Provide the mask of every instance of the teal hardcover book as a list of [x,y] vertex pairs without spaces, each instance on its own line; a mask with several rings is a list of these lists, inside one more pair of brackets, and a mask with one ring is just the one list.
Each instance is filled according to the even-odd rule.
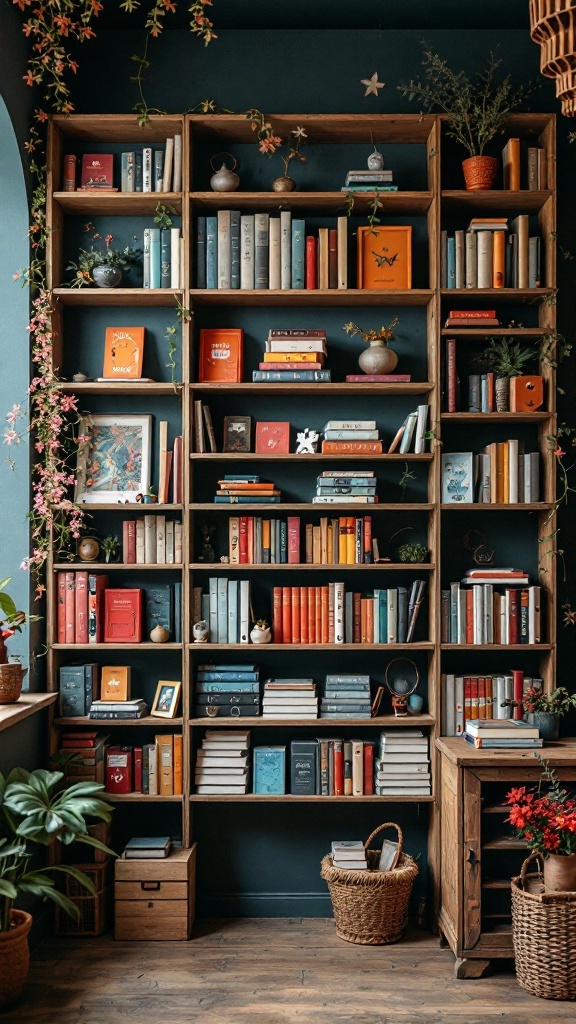
[[262,746],[253,748],[253,792],[256,794],[281,795],[285,793],[286,746]]

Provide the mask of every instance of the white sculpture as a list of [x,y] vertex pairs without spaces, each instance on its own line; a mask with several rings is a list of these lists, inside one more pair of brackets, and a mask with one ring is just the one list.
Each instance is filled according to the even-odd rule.
[[296,438],[297,442],[296,454],[316,454],[316,447],[319,440],[319,433],[311,428],[305,428],[304,431],[298,433]]

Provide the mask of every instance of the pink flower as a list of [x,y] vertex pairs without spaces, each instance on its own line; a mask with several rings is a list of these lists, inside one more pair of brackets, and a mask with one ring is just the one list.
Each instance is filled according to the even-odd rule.
[[561,458],[565,455],[565,453],[561,448],[559,445],[554,451],[553,453],[556,457]]
[[4,437],[4,444],[8,445],[20,443],[20,437],[16,431],[12,430],[6,430]]

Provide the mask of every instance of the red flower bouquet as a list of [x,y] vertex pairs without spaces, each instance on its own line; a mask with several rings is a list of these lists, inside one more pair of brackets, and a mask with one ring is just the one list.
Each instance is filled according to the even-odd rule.
[[[576,801],[561,786],[553,771],[543,761],[544,771],[538,786],[532,788],[522,787],[510,789],[504,804],[510,805],[510,814],[506,820],[512,825],[517,838],[524,840],[530,849],[540,853],[545,859],[552,853],[566,856],[576,853]],[[543,786],[549,784],[548,793],[542,794]]]

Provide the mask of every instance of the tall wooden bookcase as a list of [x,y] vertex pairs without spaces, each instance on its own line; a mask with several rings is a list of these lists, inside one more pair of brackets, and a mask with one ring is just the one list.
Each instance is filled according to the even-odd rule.
[[[150,703],[157,680],[181,672],[184,699],[179,719],[105,724],[120,742],[143,742],[166,726],[184,732],[184,797],[172,797],[170,814],[163,821],[189,845],[195,836],[194,815],[208,802],[346,802],[350,797],[207,797],[194,794],[191,765],[208,720],[194,717],[194,677],[198,662],[253,660],[255,647],[191,644],[191,595],[194,585],[206,590],[209,576],[249,577],[253,584],[255,616],[272,617],[272,586],[346,579],[357,589],[398,585],[425,576],[430,586],[414,643],[407,645],[269,645],[256,651],[264,675],[312,675],[320,682],[328,671],[364,671],[381,683],[388,660],[404,655],[416,661],[425,702],[423,714],[408,720],[393,718],[388,701],[376,720],[273,723],[263,718],[218,719],[218,727],[250,727],[255,742],[284,742],[321,733],[376,738],[382,726],[420,726],[431,736],[433,796],[405,800],[430,805],[429,860],[435,888],[440,867],[434,739],[441,734],[441,672],[508,671],[510,654],[550,686],[554,678],[556,629],[555,562],[537,538],[551,532],[556,476],[546,437],[555,433],[554,368],[542,362],[546,386],[546,411],[531,413],[445,413],[442,394],[444,337],[449,334],[465,357],[486,344],[486,331],[443,329],[448,308],[495,306],[502,321],[511,325],[487,333],[535,344],[555,327],[555,122],[551,115],[513,114],[504,134],[546,149],[547,191],[463,192],[459,159],[445,140],[441,117],[413,115],[281,115],[270,118],[281,135],[302,124],[308,134],[308,182],[291,195],[269,191],[273,168],[259,156],[249,121],[241,116],[157,116],[142,130],[131,115],[53,117],[48,156],[49,285],[54,304],[55,368],[82,407],[92,411],[143,411],[171,421],[170,433],[183,433],[185,457],[184,504],[164,508],[185,523],[185,553],[182,567],[96,566],[120,585],[146,586],[146,579],[182,579],[182,644],[80,647],[55,644],[55,573],[61,566],[51,559],[48,572],[49,687],[57,690],[59,665],[84,659],[134,664],[135,690]],[[319,428],[332,416],[372,415],[389,438],[408,411],[424,401],[430,404],[431,450],[424,455],[382,455],[361,461],[378,475],[380,504],[369,508],[384,555],[395,532],[408,526],[430,549],[430,563],[415,566],[396,562],[357,566],[222,565],[218,556],[227,553],[227,522],[238,507],[212,503],[217,475],[238,467],[278,481],[284,494],[278,514],[300,514],[303,522],[318,522],[322,507],[312,504],[313,482],[320,469],[355,464],[342,457],[291,454],[277,457],[194,452],[191,431],[193,403],[199,399],[209,404],[220,449],[222,417],[230,413],[249,413],[255,419],[282,419]],[[344,212],[346,199],[340,189],[347,168],[364,165],[371,142],[383,149],[400,191],[381,196],[380,221],[414,225],[414,287],[405,291],[325,290],[295,291],[198,290],[194,265],[196,216],[225,208],[274,213],[287,208],[317,224]],[[440,593],[471,564],[461,539],[472,529],[497,550],[496,563],[525,562],[546,592],[546,640],[535,648],[465,648],[440,643]],[[179,219],[185,243],[185,286],[176,296],[193,316],[183,327],[178,382],[174,387],[163,364],[161,323],[174,322],[175,293],[134,287],[72,290],[64,284],[66,263],[82,244],[85,221],[119,235],[123,244],[138,244],[160,201]],[[542,238],[543,282],[537,289],[451,290],[441,289],[441,229],[465,228],[472,216],[529,214]],[[441,504],[441,451],[479,450],[492,440],[506,440],[510,428],[541,446],[543,501],[535,505],[468,505],[456,511]],[[122,151],[132,144],[157,145],[177,132],[183,138],[183,191],[179,194],[62,192],[61,173],[64,153]],[[327,326],[333,384],[250,384],[269,326]],[[70,383],[85,358],[95,378],[103,342],[103,324],[129,323],[137,315],[138,322],[152,325],[152,346],[157,384]],[[372,327],[398,315],[399,371],[411,369],[411,384],[343,383],[346,373],[355,373],[359,350],[341,329],[349,318]],[[198,338],[202,326],[243,326],[247,340],[244,382],[225,385],[197,384]],[[229,149],[240,159],[241,191],[225,194],[209,191],[210,157]],[[139,804],[164,804],[167,798],[133,794],[120,799],[128,808],[118,824],[121,836],[146,822]],[[198,560],[198,525],[206,519],[216,524],[217,560],[212,566]],[[350,219],[349,281],[355,280],[354,227],[366,222],[371,197],[357,197]],[[91,507],[88,514],[118,534],[127,506]],[[51,749],[57,749],[60,728],[88,722],[52,716]],[[370,806],[390,799],[367,795],[354,801]],[[165,511],[158,506],[143,506],[137,514]],[[242,506],[248,515],[262,507]]]

